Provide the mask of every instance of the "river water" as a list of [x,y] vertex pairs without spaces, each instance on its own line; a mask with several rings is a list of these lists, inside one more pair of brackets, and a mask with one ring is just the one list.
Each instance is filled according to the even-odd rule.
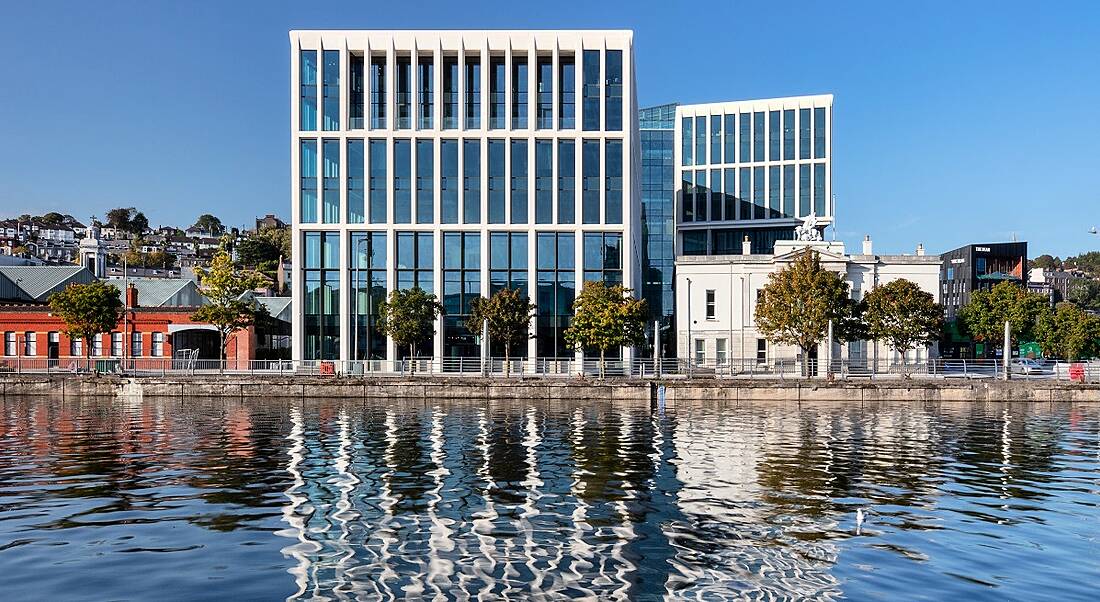
[[1100,406],[1061,404],[681,404],[674,408],[584,402],[240,400],[24,400],[0,399],[0,593],[7,600],[286,599],[807,599],[1095,599],[1100,583]]

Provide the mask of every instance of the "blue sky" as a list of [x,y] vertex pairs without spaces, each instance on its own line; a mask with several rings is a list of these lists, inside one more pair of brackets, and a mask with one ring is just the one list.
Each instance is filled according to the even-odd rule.
[[1100,70],[1100,2],[850,2],[572,2],[382,2],[38,2],[8,2],[0,27],[0,215],[62,211],[83,217],[130,204],[145,210],[152,223],[190,224],[199,213],[213,212],[235,226],[268,212],[289,215],[288,30],[312,28],[632,28],[635,32],[639,103],[644,106],[673,101],[690,103],[831,92],[835,95],[834,190],[837,195],[838,237],[853,245],[869,232],[879,252],[909,252],[921,241],[933,253],[971,242],[1029,240],[1032,255],[1048,252],[1062,256],[1100,248],[1100,237],[1087,235],[1087,227],[1100,224]]

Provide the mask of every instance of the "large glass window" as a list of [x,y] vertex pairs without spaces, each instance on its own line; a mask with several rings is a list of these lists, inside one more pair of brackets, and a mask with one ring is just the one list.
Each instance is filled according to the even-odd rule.
[[416,141],[416,222],[422,224],[429,224],[434,222],[434,139],[421,139]]
[[477,129],[481,127],[480,116],[481,84],[480,59],[479,55],[465,55],[465,76],[464,81],[465,89],[465,129]]
[[443,129],[454,129],[458,128],[459,104],[459,94],[458,90],[459,78],[457,57],[443,57],[442,83],[443,89],[442,109]]
[[412,180],[411,167],[411,142],[407,139],[396,139],[394,143],[393,210],[392,214],[394,223],[403,224],[411,223],[412,214],[411,189]]
[[527,127],[528,111],[528,67],[526,58],[513,56],[512,67],[512,129],[521,129]]
[[335,232],[305,232],[304,237],[304,249],[303,276],[304,284],[303,307],[304,329],[303,358],[307,360],[330,360],[339,359],[340,298],[339,252],[340,234]]
[[825,216],[826,196],[826,175],[824,163],[814,164],[814,192],[813,196],[814,200],[814,214],[820,217]]
[[777,110],[773,110],[768,112],[769,138],[769,145],[768,154],[769,160],[774,161],[780,160],[781,154],[781,132],[782,128],[780,122],[781,112]]
[[600,50],[584,50],[582,56],[583,66],[582,109],[583,131],[599,131],[601,118],[600,111],[601,98],[600,89]]
[[682,170],[681,175],[682,205],[682,221],[687,222],[694,221],[695,211],[695,190],[692,170]]
[[498,139],[489,139],[488,144],[488,223],[495,224],[501,224],[506,222],[506,156],[505,141]]
[[753,173],[753,198],[754,212],[753,210],[754,219],[762,219],[766,218],[765,181],[763,167],[755,167]]
[[470,332],[465,323],[470,313],[471,301],[480,296],[480,233],[445,232],[443,236],[443,252],[442,256],[443,270],[443,327],[444,357],[479,357],[480,348],[476,337],[480,336],[481,332]]
[[729,114],[724,116],[724,127],[725,131],[724,148],[724,162],[728,164],[736,162],[736,143],[737,139],[736,124],[736,114]]
[[798,217],[805,217],[811,214],[811,208],[810,204],[811,194],[811,173],[809,164],[799,164],[799,212]]
[[536,253],[538,272],[536,303],[537,307],[537,348],[539,357],[572,357],[572,351],[564,341],[563,332],[568,325],[576,290],[575,275],[574,233],[538,233]]
[[388,178],[387,155],[387,142],[383,139],[371,139],[369,143],[369,202],[370,206],[369,217],[370,222],[376,224],[387,222],[387,182]]
[[704,116],[697,116],[695,120],[695,165],[703,165],[707,163],[707,118]]
[[695,173],[694,201],[695,199],[695,217],[696,221],[708,221],[708,215],[707,208],[709,191],[707,181],[707,171],[698,169]]
[[490,295],[504,288],[510,288],[527,292],[528,245],[528,238],[526,233],[518,232],[495,232],[490,234]]
[[506,127],[506,67],[504,57],[491,57],[490,62],[490,95],[489,118],[489,127],[493,129],[502,129]]
[[528,220],[528,145],[526,139],[517,139],[510,142],[510,223],[515,224],[526,224]]
[[574,140],[558,140],[558,224],[573,224],[575,220],[575,181],[576,177],[575,144]]
[[463,222],[469,224],[481,223],[481,154],[480,139],[468,139],[463,141]]
[[323,194],[322,198],[323,208],[322,223],[338,223],[340,219],[340,141],[336,139],[325,139],[323,143]]
[[707,231],[703,230],[697,230],[693,231],[685,231],[682,236],[683,251],[684,255],[705,255],[707,252]]
[[622,50],[606,50],[605,79],[605,130],[610,131],[622,131],[623,125],[622,109],[623,83]]
[[794,197],[795,191],[795,165],[783,165],[783,196],[782,211],[783,217],[795,217]]
[[347,205],[347,222],[352,223],[363,223],[365,219],[365,169],[366,159],[364,143],[363,139],[347,139],[347,166],[346,171],[348,200]]
[[553,69],[552,58],[539,56],[537,62],[537,128],[542,129],[553,129]]
[[123,333],[119,332],[111,332],[110,335],[111,339],[110,354],[111,357],[121,357],[123,354]]
[[361,129],[365,128],[364,95],[364,56],[349,54],[349,129]]
[[774,218],[781,217],[781,166],[770,166],[768,176],[768,217]]
[[561,55],[559,59],[559,129],[575,129],[575,93],[576,79],[574,57]]
[[299,74],[300,84],[300,99],[299,114],[300,122],[299,126],[301,131],[313,131],[317,129],[317,52],[313,50],[300,50]]
[[546,224],[553,223],[553,189],[554,185],[553,172],[553,142],[549,140],[537,140],[535,146],[536,151],[535,164],[535,224]]
[[740,113],[739,124],[740,158],[740,162],[744,163],[748,163],[752,161],[752,143],[751,138],[752,132],[751,113]]
[[317,141],[313,139],[305,139],[300,141],[300,199],[299,214],[301,223],[314,223],[318,221],[317,174]]
[[396,272],[396,288],[400,290],[407,290],[413,288],[419,288],[427,292],[433,292],[434,244],[434,237],[432,232],[397,232]]
[[722,192],[722,170],[713,168],[710,172],[710,211],[709,215],[711,220],[722,220],[722,201],[723,197]]
[[387,101],[386,94],[387,87],[386,80],[386,59],[384,55],[371,57],[370,82],[371,114],[371,127],[375,129],[386,129],[386,105]]
[[728,168],[724,170],[723,179],[724,190],[723,199],[723,216],[725,220],[732,220],[737,219],[736,206],[736,168]]
[[783,160],[795,160],[795,111],[792,109],[785,109],[783,113]]
[[814,108],[814,158],[824,158],[826,150],[826,115],[825,108]]
[[412,87],[412,74],[411,57],[397,57],[395,76],[395,110],[396,114],[395,125],[396,129],[409,129],[411,125]]
[[386,358],[386,338],[379,328],[379,307],[386,298],[387,292],[387,276],[386,271],[387,241],[386,232],[353,232],[350,236],[349,256],[351,260],[349,279],[352,287],[350,308],[353,313],[353,339],[352,343],[354,360],[367,359],[380,360]]
[[681,121],[681,150],[682,160],[681,164],[684,166],[689,166],[693,164],[693,119],[690,117],[683,117]]
[[323,55],[323,130],[328,131],[338,131],[340,127],[340,92],[339,88],[340,76],[340,52],[336,50],[324,50]]
[[753,112],[753,162],[765,161],[765,117],[763,112]]
[[811,130],[812,132],[810,117],[811,113],[810,109],[799,109],[799,159],[807,159],[811,158]]
[[441,176],[440,181],[441,223],[448,224],[458,223],[459,215],[459,189],[460,185],[458,174],[458,140],[441,140]]
[[751,195],[752,191],[752,168],[748,167],[740,168],[739,199],[740,215],[739,219],[745,220],[756,219],[754,213]]
[[584,281],[602,281],[612,284],[621,284],[623,279],[622,272],[622,234],[610,232],[590,232],[584,234],[583,242],[584,256]]
[[623,153],[621,140],[606,140],[605,145],[605,153],[604,162],[605,166],[604,215],[604,222],[608,224],[621,224],[623,220]]
[[717,164],[722,162],[722,118],[718,115],[712,115],[710,118],[710,163]]
[[421,56],[418,61],[418,112],[418,129],[431,129],[433,125],[434,105],[434,67],[433,56]]
[[599,140],[584,140],[582,144],[582,224],[598,224],[600,220],[601,175],[600,170],[600,148],[601,144]]

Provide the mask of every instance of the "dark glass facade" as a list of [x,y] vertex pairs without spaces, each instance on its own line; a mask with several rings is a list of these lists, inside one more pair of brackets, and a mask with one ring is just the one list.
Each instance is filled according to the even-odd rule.
[[334,232],[304,232],[303,237],[303,281],[304,285],[303,306],[303,360],[330,360],[339,359],[340,299],[339,249],[340,235]]
[[[676,356],[674,317],[675,188],[676,168],[674,158],[676,105],[670,104],[641,110],[639,114],[641,169],[641,297],[647,301],[652,320],[659,321],[661,328],[661,354],[665,357]],[[654,356],[652,335],[649,331],[647,347],[640,354]]]
[[353,359],[367,359],[380,360],[386,358],[386,338],[379,328],[378,320],[380,303],[386,299],[387,286],[386,267],[387,249],[386,232],[351,232],[350,237],[350,266],[349,281],[352,287],[350,307],[354,317],[353,324]]

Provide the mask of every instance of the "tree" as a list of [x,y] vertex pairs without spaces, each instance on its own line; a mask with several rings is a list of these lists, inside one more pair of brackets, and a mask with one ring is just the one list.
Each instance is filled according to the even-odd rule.
[[224,233],[225,229],[220,219],[210,214],[201,214],[192,227],[209,233],[215,236],[219,236]]
[[608,285],[601,281],[586,281],[573,304],[574,316],[563,334],[565,341],[574,349],[596,348],[600,352],[599,377],[604,377],[606,351],[613,348],[643,344],[645,340],[645,326],[648,314],[646,301],[633,298],[631,290],[620,285]]
[[273,278],[280,258],[290,258],[290,228],[264,227],[242,239],[238,242],[236,247],[238,259],[243,264],[258,269]]
[[863,318],[871,338],[884,341],[904,356],[906,352],[920,345],[930,345],[939,339],[943,331],[944,308],[935,301],[933,295],[920,289],[918,285],[906,279],[898,279],[873,289],[864,299],[865,307]]
[[139,236],[145,233],[149,227],[149,222],[145,215],[139,211],[134,214],[131,218],[128,231],[135,235]]
[[1076,256],[1067,257],[1063,262],[1063,266],[1067,269],[1075,269],[1083,271],[1094,277],[1100,277],[1100,251],[1092,251]]
[[536,307],[523,292],[517,289],[503,288],[488,298],[478,297],[472,300],[470,316],[464,322],[471,332],[481,332],[483,323],[488,322],[488,332],[490,339],[503,344],[505,360],[505,374],[508,375],[510,370],[510,353],[513,346],[521,344],[531,338],[529,331],[530,321],[534,315]]
[[1062,263],[1060,259],[1049,254],[1043,254],[1030,261],[1030,267],[1034,268],[1051,269],[1062,269]]
[[[1047,297],[1040,293],[1030,293],[1020,286],[1011,282],[1006,281],[997,284],[989,290],[976,290],[971,293],[970,301],[959,310],[958,318],[963,331],[968,333],[976,341],[987,343],[995,343],[1003,339],[1004,325],[1007,320],[1011,326],[1011,335],[1013,344],[1019,341],[1033,341],[1036,324],[1041,316],[1050,311]],[[1005,350],[1006,357],[1010,356],[1011,350]]]
[[1045,356],[1062,358],[1068,361],[1097,357],[1100,353],[1100,317],[1091,315],[1072,303],[1064,302],[1058,304],[1053,312],[1047,312],[1040,317],[1036,329],[1036,338]]
[[1073,283],[1068,293],[1067,300],[1084,309],[1095,311],[1100,311],[1100,281],[1089,279],[1082,279]]
[[60,225],[64,223],[65,217],[61,214],[57,212],[49,212],[40,217],[41,221],[45,224],[52,225]]
[[799,347],[802,359],[802,374],[809,375],[807,363],[809,353],[827,336],[829,321],[833,322],[834,338],[840,342],[863,339],[863,324],[860,318],[861,305],[851,299],[847,283],[837,274],[822,268],[818,252],[808,249],[799,255],[787,266],[771,275],[768,283],[761,291],[754,315],[758,330],[770,341]]
[[[388,299],[379,304],[379,327],[382,333],[392,338],[396,344],[408,346],[410,360],[415,354],[415,344],[435,336],[435,320],[441,313],[443,308],[434,294],[428,293],[418,287],[409,289],[392,291]],[[411,369],[415,372],[415,366]]]
[[112,331],[117,325],[120,318],[123,306],[120,289],[102,282],[97,281],[85,284],[72,284],[63,290],[51,295],[48,301],[51,312],[61,318],[65,325],[64,333],[71,338],[79,338],[84,341],[85,358],[89,354],[92,338],[101,334]]
[[198,268],[196,272],[203,293],[210,303],[203,306],[190,316],[192,320],[213,325],[219,331],[220,359],[225,360],[225,350],[230,334],[254,324],[259,316],[266,315],[266,309],[254,300],[243,300],[242,296],[256,288],[266,285],[268,281],[264,276],[252,271],[242,269],[233,262],[229,254],[220,250],[213,258],[208,268]]

